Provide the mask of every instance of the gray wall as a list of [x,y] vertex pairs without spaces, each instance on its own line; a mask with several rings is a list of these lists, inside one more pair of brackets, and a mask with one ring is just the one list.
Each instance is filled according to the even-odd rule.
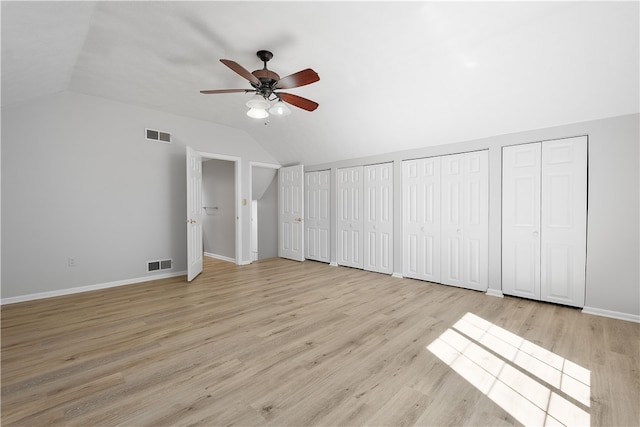
[[[277,164],[276,160],[244,132],[220,125],[69,92],[61,93],[2,109],[2,217],[2,299],[33,295],[46,296],[75,288],[140,280],[157,277],[157,273],[146,273],[146,261],[171,258],[174,262],[173,272],[186,271],[186,183],[185,150],[188,145],[199,151],[239,157],[241,198],[250,198],[249,161]],[[248,263],[250,259],[250,204],[239,206],[242,252],[239,263]],[[175,140],[170,145],[144,140],[144,127],[171,132]],[[68,267],[69,256],[76,258],[77,266]]]
[[262,196],[258,201],[258,259],[272,258],[278,256],[278,190],[276,174],[272,179],[270,184],[265,191]]
[[[585,311],[640,321],[640,271],[638,267],[640,258],[640,196],[638,187],[640,179],[639,114],[616,117],[523,132],[448,145],[438,146],[306,167],[306,171],[332,170],[332,184],[335,188],[337,168],[394,161],[394,218],[401,219],[402,206],[401,160],[450,154],[483,149],[489,149],[490,184],[489,247],[489,288],[492,293],[501,293],[501,154],[503,146],[582,135],[589,135],[589,170],[586,293]],[[402,225],[399,219],[394,225],[394,273],[402,274]],[[334,213],[331,224],[332,231],[331,261],[336,262],[336,222]],[[335,190],[331,197],[331,211],[336,212]],[[394,144],[390,141],[390,152]]]
[[204,252],[210,254],[235,260],[235,228],[236,222],[235,189],[235,162],[215,159],[203,160],[203,205],[204,209],[203,228],[203,236]]

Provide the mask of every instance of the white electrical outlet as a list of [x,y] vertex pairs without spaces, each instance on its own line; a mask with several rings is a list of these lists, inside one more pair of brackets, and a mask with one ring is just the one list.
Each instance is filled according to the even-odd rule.
[[69,267],[73,267],[77,266],[77,262],[75,257],[69,257],[68,260],[68,265]]

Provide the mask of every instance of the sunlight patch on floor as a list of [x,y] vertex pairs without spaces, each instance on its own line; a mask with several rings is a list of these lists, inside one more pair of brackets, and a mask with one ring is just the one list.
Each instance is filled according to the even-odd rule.
[[532,343],[471,313],[467,313],[426,348],[493,401],[525,425],[549,425],[588,426],[590,422],[590,371],[558,355]]

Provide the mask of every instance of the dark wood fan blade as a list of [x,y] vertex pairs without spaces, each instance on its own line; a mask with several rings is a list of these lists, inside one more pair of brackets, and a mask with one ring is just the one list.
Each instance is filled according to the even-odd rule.
[[237,62],[225,59],[220,59],[221,62],[242,77],[254,84],[260,85],[260,81],[256,77],[243,67],[239,64]]
[[309,111],[314,111],[319,105],[319,104],[311,100],[301,97],[297,95],[286,93],[277,93],[276,95],[284,102],[288,103],[302,109]]
[[287,89],[304,86],[318,81],[320,80],[319,75],[312,69],[308,68],[280,79],[277,83],[275,87],[277,89]]
[[200,91],[200,93],[205,94],[215,94],[234,93],[245,93],[250,92],[253,90],[243,89],[222,89],[220,90],[204,90]]

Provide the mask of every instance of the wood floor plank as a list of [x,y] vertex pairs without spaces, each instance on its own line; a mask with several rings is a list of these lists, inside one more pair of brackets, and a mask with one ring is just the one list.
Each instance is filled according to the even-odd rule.
[[[190,284],[182,277],[2,306],[1,419],[3,426],[63,425],[140,426],[198,425],[213,426],[505,425],[520,425],[524,419],[518,411],[540,398],[520,388],[519,381],[554,398],[543,417],[588,416],[587,424],[607,426],[640,425],[640,324],[582,314],[578,309],[509,297],[496,298],[474,291],[307,261],[301,263],[280,259],[263,260],[244,267],[207,257],[203,273]],[[558,401],[566,406],[560,415],[551,413]],[[558,375],[563,376],[565,385],[553,383]],[[553,366],[556,360],[566,365],[559,371]],[[503,366],[501,373],[491,371],[493,366]]]

